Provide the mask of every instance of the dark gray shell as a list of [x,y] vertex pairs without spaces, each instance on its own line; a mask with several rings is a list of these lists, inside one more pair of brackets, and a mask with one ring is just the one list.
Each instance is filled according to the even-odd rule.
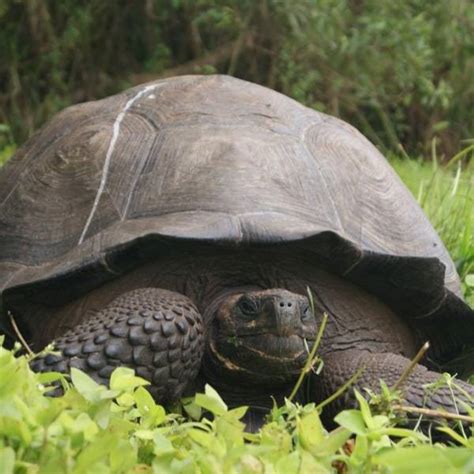
[[188,239],[235,245],[292,245],[295,241],[302,248],[321,257],[332,270],[367,287],[396,307],[420,317],[439,312],[470,311],[460,299],[460,284],[451,258],[417,203],[376,148],[347,123],[305,107],[283,95],[263,87],[226,76],[183,76],[143,85],[108,98],[67,108],[36,134],[0,172],[0,289],[5,296],[42,299],[67,297],[97,285],[149,257],[158,248]]

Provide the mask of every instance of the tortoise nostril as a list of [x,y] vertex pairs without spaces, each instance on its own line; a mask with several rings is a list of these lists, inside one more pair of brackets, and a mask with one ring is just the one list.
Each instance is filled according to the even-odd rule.
[[282,307],[284,307],[284,303],[282,302],[280,302],[279,306]]
[[292,305],[291,301],[290,303],[287,304],[288,307],[291,307]]

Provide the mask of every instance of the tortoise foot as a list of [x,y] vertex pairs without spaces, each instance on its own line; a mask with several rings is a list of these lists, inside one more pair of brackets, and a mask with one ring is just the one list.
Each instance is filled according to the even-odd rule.
[[[410,363],[409,359],[400,355],[391,353],[370,353],[362,351],[353,350],[333,354],[326,358],[322,376],[313,378],[319,394],[318,399],[324,399],[341,386],[361,367],[366,367],[353,386],[364,395],[366,387],[374,392],[380,392],[380,380],[384,380],[388,387],[393,387],[398,381]],[[415,409],[406,413],[410,425],[412,420],[416,420],[424,413],[426,423],[421,423],[421,428],[429,426],[428,422],[437,419],[436,414],[439,413],[438,421],[443,420],[442,412],[454,414],[468,415],[468,407],[474,406],[474,386],[460,380],[455,380],[455,387],[452,389],[444,384],[437,384],[443,374],[431,371],[418,363],[400,386],[403,403],[406,407]],[[357,405],[352,389],[350,389],[328,407],[328,414],[335,415],[342,408],[352,407]],[[427,408],[427,411],[419,410]]]
[[62,353],[58,355],[49,354],[31,362],[34,371],[51,371],[68,372],[72,366],[81,369],[100,383],[107,384],[111,374],[116,367],[123,366],[134,369],[136,374],[150,381],[152,385],[147,387],[156,400],[160,402],[173,401],[180,397],[188,384],[196,378],[201,362],[204,344],[202,318],[192,302],[183,295],[163,289],[147,288],[132,291],[122,295],[111,302],[108,306],[68,332],[55,341],[55,348]]

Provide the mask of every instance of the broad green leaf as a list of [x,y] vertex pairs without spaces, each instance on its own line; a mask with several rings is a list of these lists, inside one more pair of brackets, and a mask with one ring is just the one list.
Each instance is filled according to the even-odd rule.
[[153,471],[152,467],[147,464],[143,463],[139,463],[141,464],[137,464],[130,469],[129,474],[152,474]]
[[368,439],[366,435],[361,434],[356,436],[354,448],[352,453],[350,457],[351,462],[355,465],[361,465],[368,461],[369,453],[369,443]]
[[43,372],[45,373],[40,373],[36,374],[38,382],[42,384],[49,384],[53,382],[60,381],[67,381],[66,377],[63,373],[57,372]]
[[137,430],[134,432],[134,436],[141,439],[146,440],[153,440],[154,438],[155,432],[152,430],[147,430],[143,429],[141,430]]
[[375,428],[371,411],[368,403],[362,395],[356,390],[354,390],[354,394],[359,404],[361,414],[367,427],[369,430],[373,430]]
[[250,454],[245,454],[241,457],[239,466],[240,468],[240,472],[247,474],[259,474],[264,472],[264,467],[261,461],[256,457]]
[[114,473],[117,472],[122,472],[127,473],[137,462],[137,454],[136,452],[126,438],[121,438],[123,439],[118,439],[117,444],[113,448],[110,453],[110,471]]
[[92,470],[91,466],[94,466],[94,469],[97,469],[100,463],[99,462],[107,459],[110,453],[120,441],[118,434],[106,433],[96,438],[95,442],[87,445],[84,450],[81,451],[77,458],[76,466],[74,470],[74,474],[89,474]]
[[462,448],[441,448],[427,445],[410,448],[389,449],[374,457],[374,461],[381,466],[387,468],[391,474],[406,474],[411,473],[422,474],[445,473],[469,473],[463,470],[465,466],[472,465],[473,454],[470,449]]
[[304,416],[298,420],[298,429],[299,439],[302,446],[306,449],[308,449],[323,442],[325,438],[325,431],[323,427],[318,414],[316,410]]
[[188,415],[193,419],[196,420],[200,420],[202,416],[202,411],[201,406],[195,403],[194,398],[190,401],[185,402],[187,403],[183,403],[183,408]]
[[287,453],[291,451],[293,443],[292,441],[292,437],[288,431],[274,422],[272,422],[263,426],[260,432],[260,442],[262,446],[267,446],[277,450],[281,453]]
[[142,387],[138,387],[134,392],[134,396],[137,406],[137,407],[142,415],[147,415],[156,405],[154,400],[150,393],[146,389]]
[[96,436],[99,432],[99,429],[96,423],[90,418],[88,414],[84,413],[80,413],[78,417],[74,420],[73,427],[73,431],[82,433],[86,441],[94,441]]
[[109,426],[110,420],[112,415],[111,408],[111,401],[102,401],[94,407],[94,419],[100,428],[105,429]]
[[364,419],[360,410],[350,409],[352,410],[345,410],[339,413],[334,419],[334,421],[343,427],[349,430],[355,434],[362,435],[367,433],[367,428]]
[[227,406],[224,402],[219,395],[210,385],[206,384],[205,389],[205,394],[200,393],[196,394],[195,399],[195,403],[205,409],[209,411],[215,415],[222,415],[227,412]]
[[85,398],[90,401],[97,401],[100,397],[99,392],[106,389],[94,381],[91,377],[80,370],[75,368],[71,368],[71,379],[74,386],[81,395]]
[[412,430],[402,428],[393,427],[389,428],[385,428],[380,432],[392,437],[397,437],[401,438],[410,437],[422,441],[428,439],[423,434]]
[[164,422],[166,418],[166,413],[164,409],[161,405],[157,405],[148,391],[142,387],[138,387],[134,393],[134,397],[138,410],[142,417],[141,421],[141,425],[147,427],[153,427],[158,426]]
[[348,430],[342,427],[334,430],[330,432],[328,436],[318,445],[311,448],[311,453],[318,457],[328,456],[336,453],[344,444],[350,437],[352,433]]
[[391,391],[389,387],[387,385],[384,380],[381,380],[379,381],[382,393],[384,397],[384,398],[388,400],[391,396]]
[[375,415],[372,417],[373,425],[373,430],[377,430],[381,429],[388,424],[389,420],[387,416],[383,415]]
[[17,395],[16,394],[13,398],[15,403],[16,408],[18,409],[22,416],[24,422],[25,422],[30,425],[34,425],[36,422],[34,415],[34,414],[31,409],[31,406],[25,401],[23,401],[21,397]]
[[3,474],[14,474],[15,458],[15,453],[12,447],[0,447],[0,472]]
[[18,441],[24,446],[28,446],[32,441],[32,433],[29,425],[24,420],[5,417],[2,421],[0,417],[1,429],[0,433],[16,441]]
[[156,431],[153,438],[154,446],[154,455],[159,456],[166,454],[173,453],[175,449],[172,444],[171,441],[162,434],[160,432]]
[[244,417],[247,411],[248,411],[248,407],[246,406],[241,406],[230,410],[229,411],[226,416],[230,419],[239,420]]
[[302,473],[321,474],[329,474],[333,472],[333,470],[327,467],[321,463],[316,460],[313,456],[306,451],[300,452],[301,460],[299,473],[304,474]]
[[132,392],[136,387],[149,385],[150,382],[140,377],[136,376],[133,370],[129,368],[125,367],[117,367],[112,373],[110,380],[110,386],[111,390],[123,391]]
[[127,408],[129,408],[135,405],[136,401],[135,397],[133,394],[129,393],[124,393],[116,398],[117,403],[122,407]]
[[285,456],[280,458],[275,464],[275,470],[277,474],[298,474],[300,471],[300,455],[298,451],[295,451]]
[[189,437],[198,443],[205,447],[209,448],[213,441],[213,436],[209,433],[205,431],[198,429],[192,428],[188,430],[188,433]]

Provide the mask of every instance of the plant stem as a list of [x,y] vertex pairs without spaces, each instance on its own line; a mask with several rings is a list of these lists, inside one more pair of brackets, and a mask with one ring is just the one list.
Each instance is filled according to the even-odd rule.
[[[303,368],[295,385],[288,399],[291,401],[294,397],[300,388],[304,378],[309,371],[310,371],[313,364],[316,352],[319,346],[327,323],[328,317],[327,313],[323,313],[323,315],[320,327],[317,336],[310,353]],[[310,298],[310,302],[312,303],[312,298]]]
[[11,312],[8,312],[9,318],[15,333],[21,343],[30,356],[34,356],[34,354],[19,330],[19,329]]
[[399,411],[424,415],[433,417],[464,421],[470,423],[474,423],[474,417],[458,414],[425,408],[413,407],[412,406],[394,405],[393,408],[395,411]]
[[414,358],[410,363],[405,369],[398,380],[391,389],[396,390],[400,387],[410,374],[429,348],[431,346],[427,340],[423,345]]
[[365,370],[367,366],[361,366],[357,371],[350,379],[335,392],[329,397],[316,406],[316,408],[318,411],[333,401],[337,398],[349,388],[360,376]]
[[470,152],[474,150],[474,144],[472,144],[463,149],[450,159],[446,165],[446,169],[454,163],[458,161]]

